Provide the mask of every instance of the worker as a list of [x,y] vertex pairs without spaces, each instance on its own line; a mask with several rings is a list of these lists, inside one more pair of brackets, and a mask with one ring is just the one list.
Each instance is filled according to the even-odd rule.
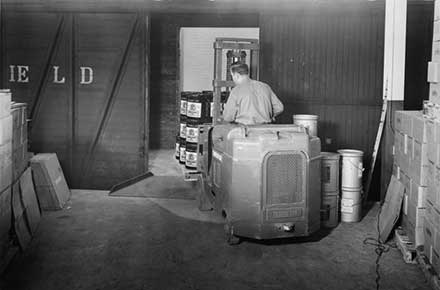
[[235,63],[231,65],[230,71],[233,80],[236,85],[232,90],[228,99],[224,107],[223,116],[224,121],[230,122],[234,122],[246,125],[251,125],[271,123],[275,120],[275,117],[282,113],[284,108],[281,102],[272,90],[269,85],[259,81],[254,80],[249,77],[249,68],[247,64]]

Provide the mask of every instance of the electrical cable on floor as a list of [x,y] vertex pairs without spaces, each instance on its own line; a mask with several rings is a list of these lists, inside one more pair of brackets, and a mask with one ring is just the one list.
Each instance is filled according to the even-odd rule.
[[379,209],[377,217],[377,222],[376,226],[377,232],[377,238],[367,238],[362,242],[366,245],[370,245],[375,247],[375,252],[377,256],[376,259],[375,264],[376,280],[375,278],[376,286],[376,290],[380,290],[380,281],[381,277],[380,272],[380,260],[383,254],[389,252],[391,248],[396,248],[398,247],[394,244],[385,243],[380,240],[380,216],[382,209],[382,207],[383,203],[379,205]]

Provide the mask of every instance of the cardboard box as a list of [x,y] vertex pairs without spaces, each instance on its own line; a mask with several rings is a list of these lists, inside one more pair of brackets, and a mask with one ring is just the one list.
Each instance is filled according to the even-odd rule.
[[31,165],[34,175],[34,179],[37,195],[42,209],[50,210],[61,209],[70,197],[70,191],[65,180],[64,175],[58,160],[56,154],[36,154],[31,160]]
[[434,246],[434,240],[437,234],[435,229],[430,220],[429,220],[425,217],[424,225],[423,230],[424,228],[424,239],[425,243],[424,247],[425,251],[425,254],[431,262],[431,251]]
[[433,223],[434,219],[434,205],[430,202],[432,201],[427,200],[426,204],[425,213],[425,218],[429,220],[431,224]]
[[411,186],[410,202],[416,206],[414,207],[421,208],[425,208],[426,206],[427,187],[423,187],[414,182],[413,182]]
[[414,116],[412,120],[412,136],[414,140],[416,140],[421,143],[425,143],[428,141],[426,124],[428,119],[424,118],[424,117],[422,112],[417,112]]
[[11,93],[9,92],[4,92],[10,90],[0,90],[0,119],[6,117],[10,115],[11,103]]
[[438,41],[440,41],[440,23],[439,21],[435,21],[434,23],[433,34],[433,42]]
[[432,47],[432,55],[431,60],[433,61],[440,62],[440,42],[433,42]]
[[429,88],[430,86],[429,93],[429,99],[432,103],[437,104],[439,104],[440,102],[440,83],[430,83]]
[[394,120],[394,124],[395,132],[402,133],[403,135],[403,130],[404,124],[403,126],[404,120],[404,111],[396,111],[395,114]]
[[433,163],[435,164],[439,164],[439,145],[435,143],[427,143],[427,155],[428,161]]
[[404,136],[404,145],[405,145],[404,149],[404,153],[409,156],[410,160],[411,159],[413,158],[414,142],[415,141],[414,138],[406,134]]
[[426,200],[431,202],[433,205],[437,205],[440,201],[438,194],[438,191],[435,184],[435,177],[436,165],[431,162],[429,162],[428,167],[427,179],[427,183]]
[[9,231],[11,227],[11,219],[12,215],[11,208],[11,189],[9,186],[7,189],[3,190],[0,194],[0,237],[9,236]]
[[434,62],[430,61],[432,62],[428,62],[428,74],[427,78],[428,82],[433,83],[439,83],[440,81],[440,63],[438,62]]
[[[419,208],[414,204],[410,201],[408,204],[408,215],[407,213],[409,223],[414,226],[414,228],[424,227],[423,226],[423,225],[425,214],[425,208]],[[434,219],[436,219],[435,215],[435,211],[434,214]],[[439,214],[438,218],[440,219],[440,213],[437,214]]]
[[432,144],[440,143],[439,141],[438,143],[437,131],[437,127],[439,124],[440,123],[436,120],[427,119],[426,122],[426,136],[427,138],[426,143],[434,143]]
[[427,143],[420,143],[416,140],[414,140],[413,145],[413,155],[410,161],[410,172],[409,176],[417,183],[421,186],[427,186],[428,162]]
[[436,0],[434,2],[434,21],[436,21],[440,20],[440,1]]
[[2,191],[9,187],[11,185],[12,181],[12,162],[4,161],[6,162],[2,162],[2,164],[0,168],[0,191]]
[[10,115],[0,119],[0,144],[4,144],[11,141],[12,139],[12,116]]

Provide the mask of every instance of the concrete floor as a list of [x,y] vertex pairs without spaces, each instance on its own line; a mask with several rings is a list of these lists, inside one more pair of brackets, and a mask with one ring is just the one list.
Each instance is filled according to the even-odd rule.
[[[22,290],[132,289],[337,289],[375,289],[374,248],[362,244],[363,239],[374,235],[374,212],[370,212],[360,224],[341,224],[326,236],[311,242],[290,240],[271,244],[248,241],[232,247],[225,243],[221,220],[211,213],[201,213],[196,210],[195,201],[108,197],[107,192],[87,191],[73,191],[70,206],[62,211],[45,213],[37,234],[26,252],[16,257],[0,282],[0,289]],[[429,289],[418,266],[404,264],[400,252],[394,249],[383,256],[381,264],[382,289]]]
[[[83,191],[73,190],[71,200],[65,211],[45,212],[37,233],[28,249],[16,257],[0,280],[0,290],[31,290],[132,289],[136,290],[159,289],[258,289],[375,289],[375,257],[374,248],[363,244],[365,237],[375,237],[375,209],[368,213],[360,224],[340,224],[337,228],[308,240],[288,240],[266,243],[247,240],[239,245],[232,247],[226,244],[223,233],[222,219],[214,214],[198,211],[195,200],[180,200],[110,197],[103,191]],[[417,265],[404,264],[400,251],[393,249],[381,260],[382,289],[430,289]],[[156,152],[151,161],[153,174],[180,174],[181,168],[174,163],[169,163],[172,169],[159,160],[170,158],[165,152]]]

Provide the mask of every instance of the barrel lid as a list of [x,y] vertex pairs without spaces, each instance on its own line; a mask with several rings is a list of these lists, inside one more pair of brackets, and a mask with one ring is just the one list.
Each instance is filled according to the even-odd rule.
[[321,156],[323,159],[332,160],[339,160],[340,156],[340,154],[332,152],[321,152]]
[[363,151],[352,149],[341,149],[336,151],[341,154],[344,158],[344,156],[349,157],[360,157],[364,155]]
[[295,114],[297,115],[293,115],[293,118],[299,120],[318,120],[318,116],[316,115],[299,114]]

